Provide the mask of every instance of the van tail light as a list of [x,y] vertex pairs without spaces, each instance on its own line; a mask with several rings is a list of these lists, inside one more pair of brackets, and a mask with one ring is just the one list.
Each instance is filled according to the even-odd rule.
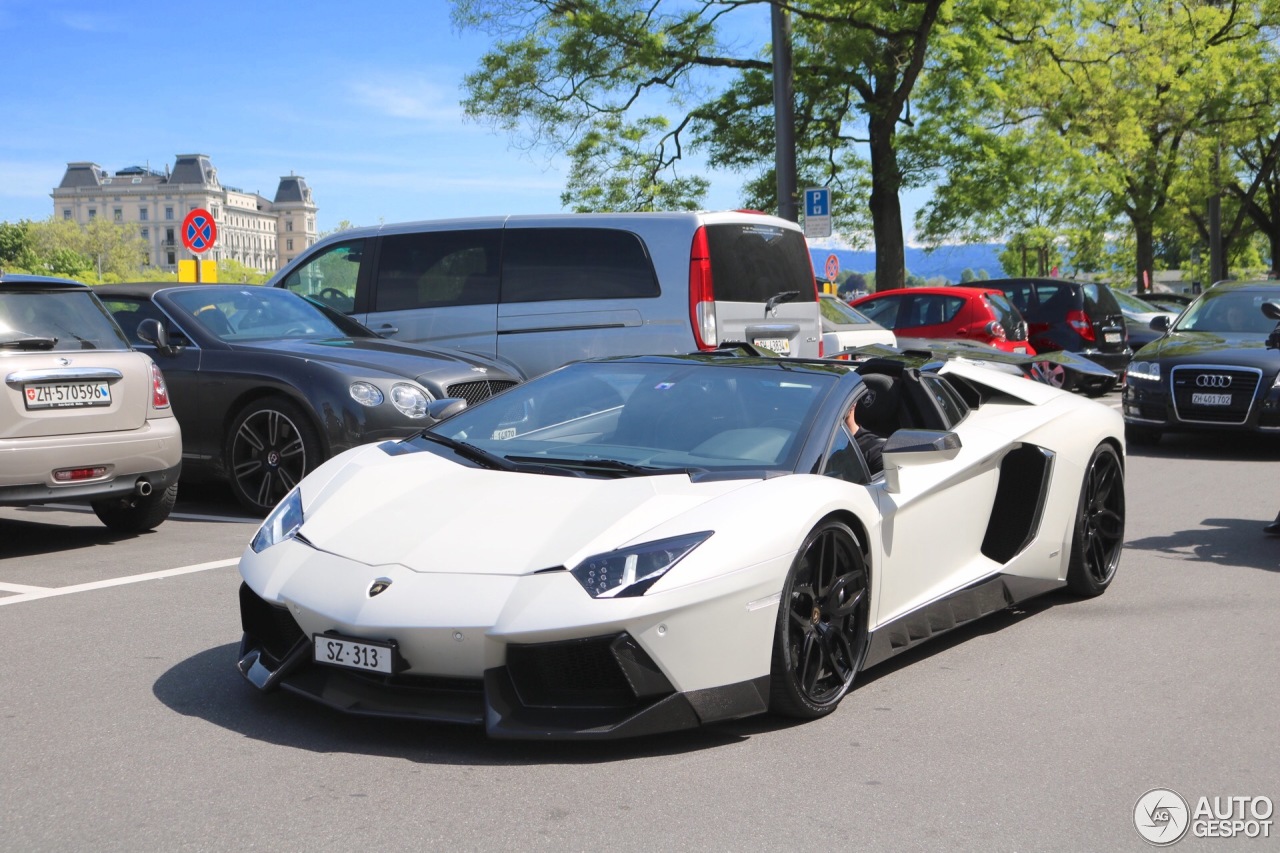
[[714,350],[718,345],[718,340],[713,279],[705,227],[699,227],[694,235],[690,255],[689,294],[690,316],[695,342],[699,350]]
[[152,363],[151,367],[152,377],[152,407],[156,409],[165,409],[170,407],[170,402],[166,384],[160,368],[156,364]]
[[1090,342],[1095,341],[1095,333],[1089,317],[1083,310],[1072,310],[1067,312],[1066,319],[1068,325],[1081,335],[1081,337]]
[[992,321],[986,324],[986,333],[993,339],[999,341],[1006,341],[1006,332],[1002,325],[997,321]]

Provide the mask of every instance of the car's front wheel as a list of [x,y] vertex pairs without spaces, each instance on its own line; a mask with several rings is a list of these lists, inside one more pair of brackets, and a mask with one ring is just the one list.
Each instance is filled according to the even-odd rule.
[[1109,444],[1102,444],[1095,449],[1085,473],[1078,504],[1067,576],[1068,587],[1078,595],[1089,597],[1100,595],[1107,589],[1117,570],[1123,545],[1125,514],[1124,475],[1119,453]]
[[225,456],[228,476],[234,496],[246,509],[257,515],[265,515],[310,471],[321,463],[321,445],[310,419],[297,405],[282,397],[272,397],[253,402],[240,411],[232,421],[226,441]]
[[99,520],[111,530],[122,533],[137,533],[153,529],[167,519],[175,504],[178,487],[176,483],[165,489],[151,492],[145,496],[135,494],[93,502],[92,507]]
[[869,577],[862,554],[851,528],[840,522],[828,519],[813,530],[804,541],[787,576],[781,596],[772,661],[770,711],[787,716],[815,719],[831,712],[849,690],[866,653],[869,604]]

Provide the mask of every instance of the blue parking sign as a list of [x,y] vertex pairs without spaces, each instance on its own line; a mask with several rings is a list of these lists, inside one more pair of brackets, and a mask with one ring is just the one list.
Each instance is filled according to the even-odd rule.
[[805,213],[806,217],[823,216],[828,216],[830,212],[830,188],[812,188],[805,190]]

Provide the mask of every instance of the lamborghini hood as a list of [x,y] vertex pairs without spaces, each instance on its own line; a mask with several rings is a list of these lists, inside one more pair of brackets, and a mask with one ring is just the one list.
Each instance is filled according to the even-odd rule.
[[321,468],[322,484],[303,483],[304,520],[300,533],[313,547],[371,566],[398,564],[417,572],[519,575],[575,565],[584,558],[644,539],[647,531],[709,501],[757,481],[748,479],[692,483],[686,474],[627,477],[612,479],[496,471],[465,466],[427,451],[389,456],[381,446],[366,446],[330,462],[343,464],[330,473]]

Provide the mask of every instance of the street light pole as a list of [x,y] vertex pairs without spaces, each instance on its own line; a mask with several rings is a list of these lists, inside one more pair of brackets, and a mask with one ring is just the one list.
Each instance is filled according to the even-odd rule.
[[775,0],[771,5],[773,84],[773,96],[775,112],[775,169],[777,181],[778,216],[796,223],[799,219],[796,168],[796,146],[794,128],[794,93],[792,79],[791,26],[788,12]]

